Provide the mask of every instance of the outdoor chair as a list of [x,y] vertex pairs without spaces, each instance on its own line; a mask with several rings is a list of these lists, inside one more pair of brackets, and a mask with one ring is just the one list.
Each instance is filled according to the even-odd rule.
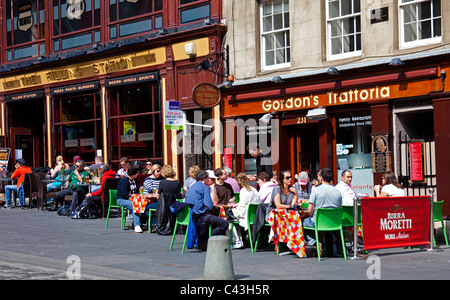
[[102,217],[105,218],[108,210],[109,202],[109,190],[113,189],[116,190],[117,188],[118,183],[120,180],[120,178],[107,178],[104,183],[102,191],[102,207],[103,205],[102,212]]
[[121,230],[123,230],[126,220],[126,214],[127,210],[128,209],[123,206],[117,205],[117,190],[110,189],[109,192],[109,204],[107,216],[106,220],[105,229],[107,228],[110,214],[111,208],[117,208],[119,213],[120,213],[121,223]]
[[253,247],[252,234],[252,228],[254,221],[255,216],[257,208],[259,204],[253,203],[249,203],[247,210],[247,218],[248,236],[252,254],[254,251]]
[[304,230],[311,230],[315,232],[315,236],[316,242],[317,247],[318,261],[320,261],[319,232],[320,231],[339,231],[341,236],[342,248],[344,256],[344,259],[347,259],[346,250],[343,231],[342,220],[342,207],[337,208],[317,208],[316,212],[315,223],[315,228],[309,227],[303,227]]
[[[449,245],[448,240],[448,236],[447,238],[445,223],[443,219],[442,209],[444,200],[440,201],[437,201],[433,202],[433,222],[441,222],[443,233],[447,247]],[[436,243],[434,235],[433,234],[433,238],[434,246],[436,246]]]
[[240,197],[240,193],[234,193],[235,199],[235,203],[239,203]]
[[184,253],[185,248],[187,241],[189,225],[190,217],[190,210],[191,212],[189,205],[186,205],[179,211],[177,215],[171,242],[169,250],[172,250],[178,225],[186,226],[186,230],[184,238],[184,240],[182,248],[182,253]]

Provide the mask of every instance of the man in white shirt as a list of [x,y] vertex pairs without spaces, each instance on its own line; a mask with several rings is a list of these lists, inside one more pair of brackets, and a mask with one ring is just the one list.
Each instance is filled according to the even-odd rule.
[[356,193],[353,189],[351,185],[352,177],[352,173],[348,170],[344,170],[341,174],[341,181],[335,186],[340,192],[342,196],[342,205],[353,205],[353,203],[355,196],[358,197],[364,197],[369,196],[368,194]]

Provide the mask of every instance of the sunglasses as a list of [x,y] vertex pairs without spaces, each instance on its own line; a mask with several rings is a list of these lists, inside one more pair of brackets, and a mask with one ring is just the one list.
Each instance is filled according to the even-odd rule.
[[152,166],[152,163],[148,163],[145,165],[149,166]]
[[292,176],[286,176],[285,179],[292,179]]
[[79,168],[83,166],[81,165],[76,165],[76,167],[78,167]]

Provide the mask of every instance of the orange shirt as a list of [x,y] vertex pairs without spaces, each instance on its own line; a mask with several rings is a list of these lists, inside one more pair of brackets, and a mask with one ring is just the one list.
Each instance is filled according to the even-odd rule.
[[25,174],[28,173],[32,173],[32,170],[28,167],[26,165],[15,170],[13,174],[11,176],[12,179],[18,178],[17,181],[17,187],[18,189],[23,182],[24,182]]

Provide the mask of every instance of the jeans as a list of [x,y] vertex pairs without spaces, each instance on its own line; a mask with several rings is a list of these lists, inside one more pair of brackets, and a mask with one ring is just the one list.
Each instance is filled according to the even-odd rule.
[[[135,214],[134,211],[133,207],[132,202],[131,200],[121,199],[117,199],[117,205],[122,206],[123,206],[129,210],[131,211],[132,217],[133,222],[134,226],[141,226],[140,216]],[[149,205],[147,205],[145,209],[145,213],[147,216],[149,215],[148,211],[149,209]]]
[[23,184],[21,184],[18,189],[16,185],[6,185],[5,188],[5,196],[6,204],[11,205],[11,194],[13,191],[16,192],[19,198],[21,206],[24,207],[24,193]]
[[[315,237],[315,233],[314,231],[306,230],[308,231],[304,231],[304,236],[305,240],[308,245],[313,246],[316,242]],[[310,216],[303,221],[303,225],[304,227],[308,227],[315,228],[315,224],[312,220]]]

